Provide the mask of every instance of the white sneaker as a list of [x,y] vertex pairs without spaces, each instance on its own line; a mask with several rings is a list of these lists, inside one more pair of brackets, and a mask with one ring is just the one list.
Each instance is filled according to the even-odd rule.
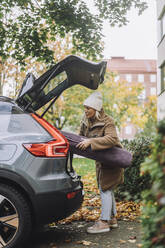
[[117,228],[118,226],[117,220],[118,219],[114,218],[113,219],[109,221],[109,226],[112,228]]
[[109,232],[110,230],[109,224],[100,220],[99,220],[97,221],[96,221],[94,225],[90,227],[87,228],[87,232],[90,233],[95,234],[100,233]]

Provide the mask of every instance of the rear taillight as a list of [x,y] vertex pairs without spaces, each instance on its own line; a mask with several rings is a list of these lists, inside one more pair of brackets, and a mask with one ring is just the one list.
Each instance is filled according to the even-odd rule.
[[24,147],[30,152],[34,155],[36,156],[43,157],[62,157],[66,156],[68,151],[68,147],[65,145],[57,145],[55,141],[53,142],[44,143],[32,144],[23,144]]
[[75,191],[67,193],[67,199],[70,199],[68,200],[75,198],[78,193],[80,193],[80,190],[76,191]]
[[51,141],[46,143],[27,144],[22,145],[30,152],[34,155],[36,156],[45,157],[63,157],[67,156],[68,151],[69,147],[69,144],[66,138],[53,126],[45,120],[33,114],[32,113],[32,117],[35,119],[50,133],[54,140]]

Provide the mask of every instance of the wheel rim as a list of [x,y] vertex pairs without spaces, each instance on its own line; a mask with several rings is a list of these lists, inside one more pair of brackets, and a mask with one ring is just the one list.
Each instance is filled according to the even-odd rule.
[[19,222],[18,213],[15,206],[14,205],[8,198],[0,194],[0,248],[4,247],[12,241],[16,235],[18,231],[19,226]]

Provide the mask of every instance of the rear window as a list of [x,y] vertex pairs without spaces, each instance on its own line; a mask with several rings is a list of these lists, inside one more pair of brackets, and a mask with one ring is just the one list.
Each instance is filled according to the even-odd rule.
[[52,138],[50,134],[43,128],[32,118],[30,114],[28,114],[24,113],[21,109],[10,105],[10,106],[3,108],[0,105],[0,138],[6,138],[10,137],[14,135],[16,137],[23,137],[20,139],[29,139],[30,135],[32,138],[32,136],[39,137],[39,139],[44,136],[44,139],[48,139],[50,140]]

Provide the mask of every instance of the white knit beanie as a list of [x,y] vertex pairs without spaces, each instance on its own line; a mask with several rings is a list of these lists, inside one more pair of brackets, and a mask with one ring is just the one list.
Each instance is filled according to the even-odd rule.
[[90,107],[98,111],[100,111],[102,108],[103,103],[102,102],[102,94],[99,92],[95,92],[93,93],[84,101],[83,105],[86,106]]

